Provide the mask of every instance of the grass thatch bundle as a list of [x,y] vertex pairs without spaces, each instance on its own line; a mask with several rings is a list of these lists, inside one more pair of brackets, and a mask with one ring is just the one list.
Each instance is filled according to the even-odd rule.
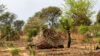
[[35,45],[39,48],[50,48],[55,47],[56,48],[62,45],[63,45],[64,41],[64,37],[63,39],[60,32],[57,32],[53,29],[44,29],[44,30],[40,32],[40,34],[36,37],[35,37],[33,41],[34,41]]

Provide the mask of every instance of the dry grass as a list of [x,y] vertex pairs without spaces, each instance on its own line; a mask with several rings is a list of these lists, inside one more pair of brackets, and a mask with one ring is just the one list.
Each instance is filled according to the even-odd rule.
[[[78,35],[74,34],[72,35],[72,39],[74,39],[77,43],[72,44],[71,47],[72,48],[66,48],[67,43],[66,45],[66,42],[64,46],[65,46],[65,48],[60,49],[62,48],[54,49],[36,49],[37,55],[38,56],[46,56],[47,53],[47,56],[100,56],[100,50],[95,50],[95,48],[96,44],[94,43],[89,43],[91,44],[87,43],[82,44],[80,43],[83,38],[83,36],[82,35],[76,36]],[[20,56],[30,56],[29,53],[29,52],[26,48],[27,44],[25,40],[27,36],[25,35],[21,36],[22,38],[22,39],[18,41],[13,41],[16,46],[21,49]],[[11,55],[8,51],[9,49],[13,49],[11,48],[0,47],[0,56],[11,56]],[[99,39],[97,38],[93,38],[93,41],[97,41]],[[5,43],[7,44],[10,42],[8,41]],[[80,37],[79,39],[77,38]]]

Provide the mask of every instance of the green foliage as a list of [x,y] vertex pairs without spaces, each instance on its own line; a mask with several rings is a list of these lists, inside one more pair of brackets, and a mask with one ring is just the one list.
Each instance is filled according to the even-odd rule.
[[93,8],[92,1],[90,0],[65,0],[65,6],[64,4],[65,10],[66,15],[64,16],[69,16],[70,17],[74,20],[74,24],[77,26],[84,25],[90,25],[91,23],[91,22],[90,18],[94,12],[91,12],[92,6]]
[[70,31],[73,25],[73,19],[68,18],[70,17],[65,18],[67,17],[63,18],[59,20],[62,27],[62,28],[66,30],[68,34],[68,48],[70,48],[71,42],[71,38]]
[[99,33],[100,29],[100,24],[96,24],[90,27],[90,30],[94,32],[94,36],[98,37],[99,35],[100,37],[100,31]]
[[50,7],[44,8],[39,12],[36,13],[35,16],[36,17],[42,18],[46,20],[46,23],[48,21],[50,27],[57,27],[58,24],[57,19],[58,21],[58,16],[59,18],[62,13],[61,9],[57,7],[51,6]]
[[10,42],[8,45],[8,47],[14,47],[15,46],[13,42]]
[[100,10],[97,15],[97,16],[96,20],[97,18],[96,23],[99,23],[100,25]]
[[41,25],[45,23],[41,22],[43,21],[38,18],[31,17],[31,19],[30,17],[27,23],[28,24],[25,24],[24,30],[26,33],[32,29],[36,28],[38,31],[41,29]]
[[[46,18],[47,15],[47,17],[51,15],[53,16],[54,15],[54,16],[58,16],[61,15],[61,11],[60,8],[56,7],[51,7],[51,6],[47,8],[43,8],[42,11],[42,12]],[[53,15],[52,15],[52,14],[53,14]]]
[[5,42],[1,41],[0,43],[0,47],[4,47]]
[[97,24],[93,26],[90,28],[96,32],[100,31],[100,24]]
[[19,54],[20,50],[21,49],[15,48],[11,50],[8,51],[12,54]]
[[36,56],[37,52],[36,54],[36,50],[32,49],[29,49],[30,55],[35,56]]
[[16,40],[18,40],[20,37],[18,33],[17,32],[17,31],[13,30],[15,29],[12,29],[10,25],[6,25],[5,27],[2,27],[1,32],[1,39],[9,41]]
[[64,29],[67,29],[68,27],[72,27],[73,23],[73,19],[67,18],[63,18],[59,20],[60,22],[60,23]]
[[32,42],[32,37],[27,37],[26,40],[28,42]]
[[97,45],[98,49],[100,49],[100,45]]
[[89,28],[89,26],[85,26],[81,25],[79,28],[80,33],[83,34],[84,34],[90,31]]
[[22,20],[16,20],[14,23],[14,28],[19,31],[21,30],[23,25],[24,25],[24,21]]
[[59,19],[60,25],[59,26],[59,30],[66,32],[67,28],[72,28],[73,26],[73,19],[67,18],[61,18],[63,19]]
[[100,40],[99,38],[97,42],[100,44]]
[[86,43],[87,41],[87,39],[82,40],[83,43]]
[[38,30],[35,28],[31,29],[28,31],[28,37],[36,36],[38,34]]
[[3,11],[4,13],[5,8],[6,10],[5,5],[1,4],[0,4],[0,15]]
[[92,38],[86,38],[88,39],[83,39],[82,42],[84,43],[88,43],[92,41]]
[[8,25],[12,25],[13,22],[16,18],[15,14],[8,12],[6,12],[1,15],[0,16],[0,21],[1,23],[0,24],[2,27]]
[[[16,15],[10,12],[2,12],[2,14],[0,15],[0,30],[1,30],[1,39],[3,39],[3,40],[18,40],[19,39],[19,35],[18,34],[17,31],[14,30],[12,27],[13,26],[13,23],[16,18]],[[0,5],[0,7],[4,8],[5,6],[3,6],[3,7]],[[1,10],[4,11],[4,10]],[[0,8],[0,9],[2,9]]]
[[35,44],[33,43],[35,42],[28,42],[28,46],[29,44],[30,46]]
[[100,36],[100,32],[95,32],[95,34],[94,34],[96,37]]
[[86,32],[85,35],[85,36],[90,37],[92,37],[90,35],[92,34],[90,32]]
[[31,42],[32,41],[32,37],[36,36],[38,33],[38,31],[35,27],[34,29],[30,29],[27,34],[28,36],[26,40],[27,42]]

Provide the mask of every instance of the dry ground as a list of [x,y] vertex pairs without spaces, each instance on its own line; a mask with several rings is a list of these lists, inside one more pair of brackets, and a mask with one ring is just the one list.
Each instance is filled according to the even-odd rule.
[[[46,56],[45,54],[47,54],[47,56],[95,56],[100,56],[100,50],[95,50],[96,44],[94,43],[82,43],[84,44],[77,43],[73,43],[71,46],[71,48],[66,48],[66,44],[65,43],[65,48],[51,49],[36,49],[37,55],[38,56]],[[21,49],[20,54],[20,56],[30,56],[30,54],[28,50],[26,48],[27,44],[25,40],[26,37],[24,36],[21,37],[24,38],[18,41],[13,41],[16,46],[20,49]],[[0,56],[11,56],[11,53],[10,55],[9,50],[13,49],[11,47],[7,48],[8,47],[0,47]],[[8,40],[6,43],[6,45],[10,43]]]
[[[72,48],[65,48],[51,49],[36,49],[37,55],[38,56],[45,56],[46,53],[47,55],[48,56],[100,56],[100,50],[94,50],[95,46],[94,44],[89,45],[87,44],[74,44],[70,47]],[[23,40],[19,40],[21,41],[14,41],[14,43],[20,50],[21,48],[20,56],[30,56],[29,53],[30,52],[26,49],[27,43]],[[11,50],[13,48],[0,47],[0,56],[11,56],[11,55],[8,50]],[[10,42],[6,42],[7,44]]]

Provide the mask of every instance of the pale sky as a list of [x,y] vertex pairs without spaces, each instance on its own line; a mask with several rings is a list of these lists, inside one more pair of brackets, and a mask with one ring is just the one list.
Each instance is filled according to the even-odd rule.
[[[17,19],[20,19],[25,21],[29,19],[28,18],[34,15],[34,13],[39,11],[43,8],[50,6],[56,6],[62,8],[64,3],[63,0],[0,0],[0,2],[4,4],[4,6],[5,4],[8,9],[7,10],[16,14],[18,17]],[[95,6],[93,10],[97,11],[96,12],[94,16],[93,15],[93,20],[95,20],[96,13],[100,10],[100,0],[97,0]]]

